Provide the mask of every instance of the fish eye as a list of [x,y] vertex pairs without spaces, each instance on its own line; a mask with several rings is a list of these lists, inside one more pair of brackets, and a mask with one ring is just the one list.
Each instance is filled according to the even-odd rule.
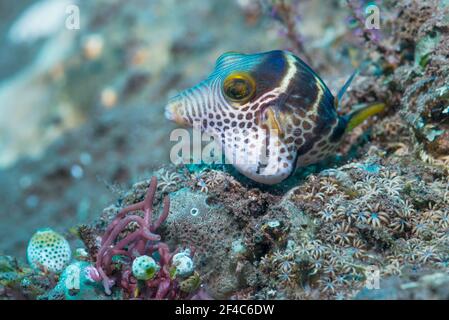
[[248,101],[255,93],[255,84],[254,80],[250,75],[243,73],[235,73],[228,76],[224,81],[223,92],[226,98],[233,102],[244,103]]

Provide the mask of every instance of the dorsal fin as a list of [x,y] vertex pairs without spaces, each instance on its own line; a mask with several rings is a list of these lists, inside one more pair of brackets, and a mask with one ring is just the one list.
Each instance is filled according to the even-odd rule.
[[339,112],[339,104],[342,99],[343,95],[344,95],[351,84],[356,75],[359,73],[359,69],[356,69],[353,73],[345,83],[338,93],[336,98],[335,101],[335,107]]

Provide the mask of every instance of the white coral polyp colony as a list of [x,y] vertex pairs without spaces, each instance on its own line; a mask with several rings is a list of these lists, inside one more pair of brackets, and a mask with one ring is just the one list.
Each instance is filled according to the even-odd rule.
[[52,272],[55,273],[60,273],[64,269],[71,259],[71,252],[70,245],[64,237],[51,229],[47,228],[46,229],[38,230],[30,240],[27,249],[27,256],[28,262],[33,269]]

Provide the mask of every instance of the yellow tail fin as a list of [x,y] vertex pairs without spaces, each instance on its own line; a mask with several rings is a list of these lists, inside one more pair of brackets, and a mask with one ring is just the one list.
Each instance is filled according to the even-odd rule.
[[362,123],[368,118],[383,111],[386,107],[385,103],[376,103],[365,106],[353,111],[349,114],[347,115],[348,121],[346,129],[346,132],[349,132]]

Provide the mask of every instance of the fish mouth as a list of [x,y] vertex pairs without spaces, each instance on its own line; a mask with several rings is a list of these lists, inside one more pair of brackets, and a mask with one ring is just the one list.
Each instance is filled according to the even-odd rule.
[[187,126],[189,125],[187,121],[184,117],[182,117],[180,112],[182,107],[183,107],[182,104],[177,97],[176,97],[169,100],[165,108],[165,118],[178,124],[183,126]]

